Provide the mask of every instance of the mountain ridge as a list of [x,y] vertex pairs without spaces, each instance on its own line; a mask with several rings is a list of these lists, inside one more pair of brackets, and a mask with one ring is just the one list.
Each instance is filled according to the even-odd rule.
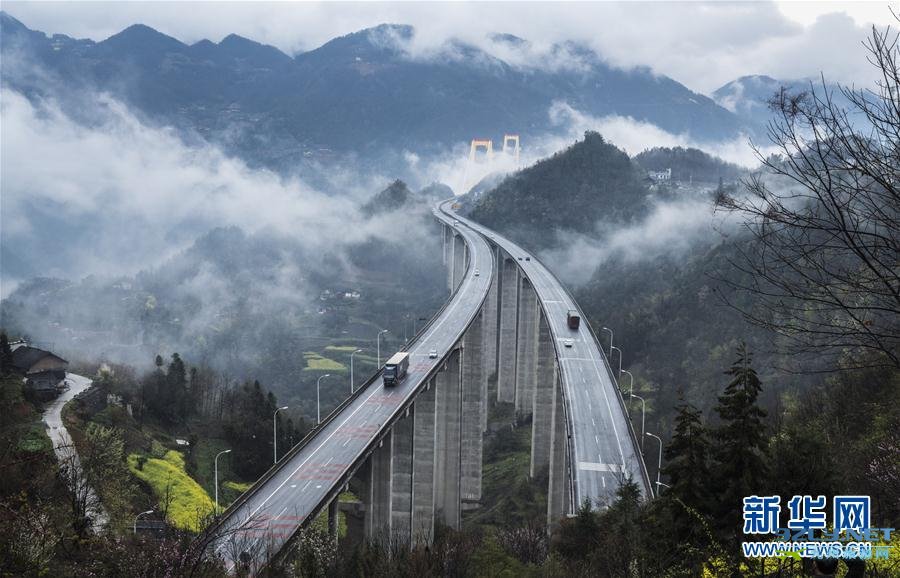
[[[417,33],[410,25],[383,24],[335,38],[312,50],[289,56],[276,48],[231,34],[218,43],[201,40],[190,45],[144,25],[134,25],[100,42],[75,40],[64,35],[46,36],[4,13],[2,20],[4,58],[25,55],[73,85],[107,92],[163,123],[189,128],[251,162],[279,169],[343,154],[381,155],[385,150],[413,150],[424,153],[445,152],[454,144],[468,141],[474,134],[501,134],[514,130],[528,140],[564,133],[567,127],[555,124],[548,111],[559,100],[592,117],[616,115],[654,124],[667,131],[710,141],[735,138],[744,128],[737,116],[674,80],[642,67],[626,70],[615,68],[585,46],[570,42],[556,45],[552,56],[572,66],[517,65],[457,39],[446,42],[434,56],[410,55],[405,44]],[[8,74],[3,83],[29,95],[51,90],[37,79]],[[500,34],[497,39],[513,50],[529,50],[527,40]],[[516,54],[527,63],[530,52]]]

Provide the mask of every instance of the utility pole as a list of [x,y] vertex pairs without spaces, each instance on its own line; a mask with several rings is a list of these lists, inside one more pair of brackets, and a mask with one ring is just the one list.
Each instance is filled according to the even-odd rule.
[[277,415],[279,411],[288,409],[288,406],[284,406],[276,409],[273,415],[273,463],[277,465]]
[[229,453],[233,450],[228,449],[220,452],[215,456],[214,461],[214,475],[215,497],[215,511],[217,516],[219,513],[218,490],[218,465],[217,467],[218,460],[221,455]]

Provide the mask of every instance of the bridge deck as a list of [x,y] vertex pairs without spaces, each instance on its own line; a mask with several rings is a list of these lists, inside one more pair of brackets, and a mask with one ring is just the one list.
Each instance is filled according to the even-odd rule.
[[[493,258],[488,245],[482,237],[464,227],[455,227],[464,237],[470,249],[470,264],[463,281],[446,306],[407,348],[410,353],[410,364],[407,377],[396,386],[385,388],[378,377],[363,385],[350,403],[328,417],[316,433],[304,445],[295,448],[265,477],[251,488],[236,505],[224,513],[216,532],[224,537],[215,544],[216,551],[232,568],[241,552],[246,552],[257,565],[275,552],[313,515],[317,514],[341,488],[393,422],[412,401],[416,393],[438,369],[480,309],[487,295],[493,270]],[[435,212],[436,216],[451,226],[453,219]],[[430,349],[437,349],[438,359],[429,359]],[[478,276],[473,275],[476,268],[482,273]]]
[[[644,496],[650,496],[650,485],[621,397],[612,379],[606,358],[590,329],[585,316],[581,313],[582,322],[578,331],[569,330],[567,322],[567,311],[580,308],[558,280],[540,261],[515,243],[475,222],[456,215],[459,221],[471,227],[498,245],[513,258],[532,284],[548,320],[555,343],[563,381],[571,438],[570,457],[574,480],[575,506],[587,498],[596,504],[611,504],[623,476],[630,476],[640,487]],[[574,340],[571,348],[563,346],[566,339]]]

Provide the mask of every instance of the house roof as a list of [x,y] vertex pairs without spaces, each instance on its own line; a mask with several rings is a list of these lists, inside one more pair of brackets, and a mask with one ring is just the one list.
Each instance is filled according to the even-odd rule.
[[53,357],[61,363],[65,364],[69,363],[66,360],[48,351],[29,346],[22,346],[15,349],[12,353],[12,362],[15,367],[22,371],[28,372],[36,363],[49,356]]

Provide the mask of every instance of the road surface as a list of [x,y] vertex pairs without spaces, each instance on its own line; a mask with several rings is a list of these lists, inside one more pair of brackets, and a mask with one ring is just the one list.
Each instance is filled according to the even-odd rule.
[[67,372],[65,381],[68,387],[60,396],[45,405],[42,416],[44,422],[54,450],[61,467],[74,469],[74,476],[70,476],[70,482],[78,485],[77,492],[81,495],[87,494],[88,514],[92,521],[92,527],[95,533],[99,533],[108,523],[108,517],[102,506],[96,493],[85,481],[81,471],[81,463],[72,439],[63,423],[61,414],[63,407],[77,395],[92,386],[92,380],[83,376]]
[[[276,472],[252,487],[244,501],[225,513],[217,532],[224,536],[216,543],[215,550],[231,569],[242,555],[256,565],[265,561],[270,553],[277,552],[298,527],[343,484],[352,468],[364,459],[369,448],[386,430],[391,421],[413,400],[417,391],[437,369],[445,356],[461,338],[481,307],[487,295],[494,267],[491,251],[484,239],[464,226],[457,226],[457,230],[464,236],[471,252],[469,268],[457,291],[438,316],[408,348],[411,357],[407,377],[398,385],[386,389],[379,379],[368,383],[351,402],[322,427],[321,431],[304,446],[285,457]],[[453,219],[436,210],[435,216],[453,227]],[[430,349],[437,349],[438,359],[429,359]],[[477,268],[481,275],[473,275]]]
[[[567,404],[574,457],[572,468],[575,478],[575,507],[587,498],[595,505],[609,505],[615,498],[615,492],[624,476],[629,476],[639,485],[644,496],[650,496],[650,487],[639,454],[635,449],[628,418],[620,401],[616,386],[611,378],[603,352],[591,333],[583,313],[579,331],[569,330],[567,322],[567,312],[571,309],[580,310],[574,300],[550,271],[531,254],[511,241],[489,229],[460,216],[454,217],[488,238],[514,258],[531,282],[545,311],[556,346]],[[574,340],[571,348],[563,346],[566,339]]]

